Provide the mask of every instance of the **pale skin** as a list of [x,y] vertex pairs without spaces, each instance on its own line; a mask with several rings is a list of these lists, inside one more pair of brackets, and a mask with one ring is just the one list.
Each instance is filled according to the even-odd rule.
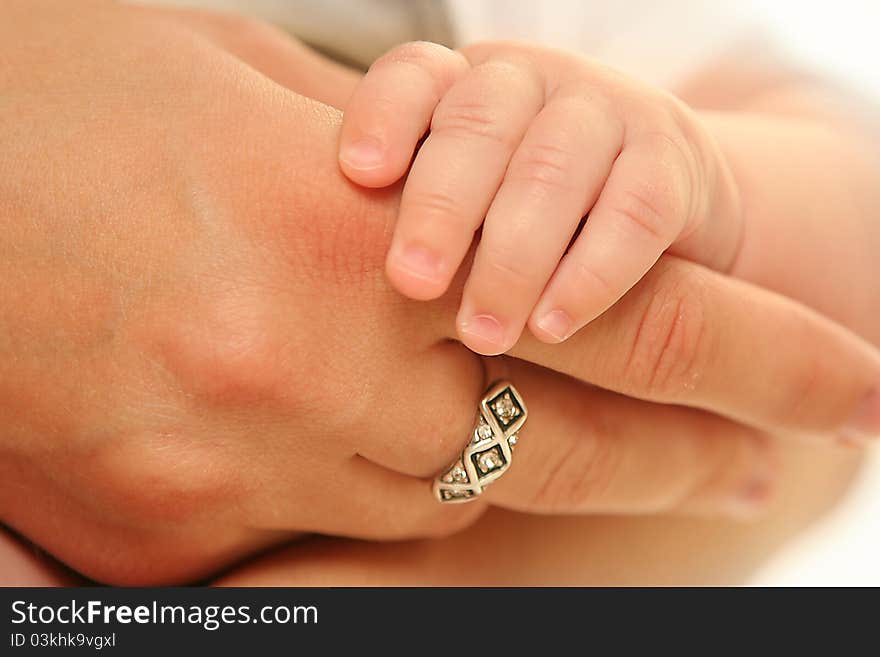
[[[722,111],[698,111],[670,93],[628,78],[596,62],[535,46],[505,43],[478,44],[455,51],[428,42],[400,45],[377,61],[358,85],[346,109],[340,147],[340,167],[354,182],[374,188],[394,183],[409,171],[386,265],[389,281],[402,293],[414,299],[433,299],[444,294],[480,228],[479,244],[467,278],[457,319],[458,335],[463,343],[486,356],[507,352],[517,342],[525,325],[543,342],[560,343],[610,307],[666,252],[745,278],[778,285],[804,269],[777,266],[780,242],[798,233],[798,252],[817,266],[827,260],[828,230],[877,233],[877,225],[852,224],[848,206],[880,201],[880,192],[853,197],[854,188],[870,191],[859,171],[877,171],[876,149],[864,140],[864,127],[823,117],[822,107],[779,83]],[[845,301],[855,308],[876,309],[876,296],[858,294]],[[841,260],[867,254],[838,253]],[[579,234],[575,234],[583,216],[590,215]],[[801,277],[801,285],[813,285],[813,277]]]
[[[113,583],[163,583],[199,580],[263,550],[314,532],[378,540],[454,535],[494,507],[537,514],[701,513],[751,517],[767,507],[786,468],[776,435],[811,436],[828,445],[878,433],[875,391],[880,380],[877,318],[856,301],[877,298],[878,282],[867,264],[880,239],[867,208],[874,190],[872,170],[858,168],[856,138],[836,140],[825,157],[853,156],[846,197],[809,199],[848,208],[846,233],[821,223],[784,244],[784,273],[775,260],[744,263],[736,278],[667,254],[622,300],[561,345],[547,345],[525,334],[504,362],[529,405],[531,416],[512,470],[477,503],[449,509],[432,500],[428,480],[460,451],[485,383],[481,358],[457,342],[456,316],[466,268],[443,297],[430,303],[408,301],[388,284],[383,267],[399,208],[399,190],[367,191],[349,183],[338,170],[341,113],[359,78],[263,25],[213,15],[117,6],[113,3],[34,1],[0,4],[3,89],[0,114],[5,156],[0,162],[0,351],[0,519],[19,533],[87,576]],[[816,272],[814,241],[851,256],[830,272]],[[816,179],[809,190],[841,191],[837,180]]]

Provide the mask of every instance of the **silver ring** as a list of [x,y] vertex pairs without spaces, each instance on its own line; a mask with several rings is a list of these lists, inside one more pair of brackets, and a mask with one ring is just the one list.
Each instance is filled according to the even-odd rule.
[[512,463],[512,451],[518,440],[518,433],[525,423],[528,412],[521,396],[511,383],[502,381],[491,386],[480,402],[479,414],[471,437],[458,459],[436,477],[433,483],[433,491],[437,500],[443,503],[459,503],[472,501],[481,495],[485,487],[503,475]]

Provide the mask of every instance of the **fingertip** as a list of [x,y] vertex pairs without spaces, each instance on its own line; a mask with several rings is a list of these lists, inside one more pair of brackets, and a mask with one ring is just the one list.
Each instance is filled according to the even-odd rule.
[[341,170],[349,179],[358,184],[373,188],[387,186],[394,183],[399,177],[390,160],[388,149],[384,142],[378,138],[367,136],[363,136],[353,139],[343,139],[340,146],[338,158]]
[[340,149],[339,156],[340,162],[353,171],[371,171],[382,167],[386,164],[387,156],[387,149],[383,141],[375,137],[367,136],[360,136],[355,138],[343,139]]
[[429,249],[419,246],[392,247],[386,261],[386,274],[393,287],[403,295],[415,300],[428,301],[438,298],[446,292],[449,282],[445,264],[439,256]]
[[492,315],[487,313],[475,314],[460,312],[457,322],[458,335],[462,343],[476,353],[486,356],[494,356],[503,354],[511,348],[516,340],[511,338],[502,323]]
[[[616,303],[628,288],[619,285],[620,295],[616,291],[616,282],[608,275],[595,273],[596,266],[587,266],[583,263],[591,261],[571,252],[564,256],[540,297],[530,317],[529,326],[535,337],[545,343],[556,344],[564,342],[598,318]],[[575,249],[580,243],[582,236],[575,243]]]
[[550,344],[557,344],[566,341],[574,331],[573,327],[574,323],[568,313],[560,309],[555,309],[548,311],[539,311],[534,314],[530,323],[530,329],[535,337],[541,341]]
[[427,280],[414,275],[410,272],[403,271],[393,268],[387,268],[387,276],[393,288],[406,297],[418,301],[431,301],[443,296],[446,290],[445,286],[432,280]]

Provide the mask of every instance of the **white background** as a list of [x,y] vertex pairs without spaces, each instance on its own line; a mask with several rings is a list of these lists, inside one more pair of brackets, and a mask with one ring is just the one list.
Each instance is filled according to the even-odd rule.
[[[875,445],[857,481],[841,504],[827,517],[778,553],[754,578],[753,583],[772,585],[880,585],[880,456]],[[857,85],[863,91],[880,98],[880,0],[838,0],[820,3],[808,0],[764,0],[756,4],[780,41],[795,54]],[[878,254],[878,276],[880,276],[880,254]]]

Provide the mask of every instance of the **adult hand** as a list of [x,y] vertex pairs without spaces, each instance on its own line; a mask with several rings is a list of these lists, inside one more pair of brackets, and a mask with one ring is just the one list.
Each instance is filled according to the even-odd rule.
[[[3,227],[0,239],[0,451],[0,518],[85,575],[116,583],[190,581],[303,531],[383,539],[448,534],[474,521],[486,507],[484,502],[450,508],[434,503],[425,480],[453,457],[469,432],[484,382],[481,360],[452,340],[459,283],[449,296],[431,305],[406,302],[383,282],[383,261],[397,205],[396,193],[368,194],[347,185],[335,167],[339,112],[290,91],[300,76],[260,69],[286,48],[289,63],[314,61],[266,28],[244,24],[251,41],[240,47],[240,23],[175,12],[44,0],[4,3],[0,31],[2,70],[0,193]],[[509,361],[510,373],[532,411],[515,467],[485,495],[489,503],[541,511],[750,510],[764,498],[772,464],[759,432],[705,411],[714,411],[767,428],[835,435],[880,382],[880,361],[869,345],[802,306],[670,257],[621,303],[562,349],[523,340],[516,354],[610,389],[679,406],[658,406],[615,395],[523,362]]]

